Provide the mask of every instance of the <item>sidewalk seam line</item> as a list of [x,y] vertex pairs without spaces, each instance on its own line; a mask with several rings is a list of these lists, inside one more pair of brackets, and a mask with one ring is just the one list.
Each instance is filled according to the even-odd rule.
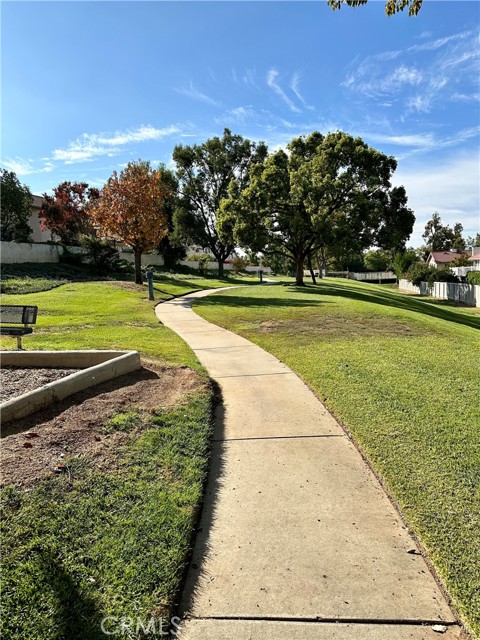
[[220,621],[238,621],[281,622],[291,622],[317,624],[327,624],[331,623],[342,624],[386,625],[397,626],[426,626],[441,625],[449,627],[460,626],[459,621],[451,621],[424,619],[419,620],[413,619],[395,619],[343,618],[311,617],[253,616],[199,616],[189,615],[184,618],[184,621],[193,620]]
[[311,438],[309,439],[322,438],[347,438],[346,434],[319,434],[317,435],[301,435],[279,436],[262,436],[254,437],[256,436],[235,438],[215,439],[211,440],[214,442],[232,442],[241,441],[264,440],[294,439]]

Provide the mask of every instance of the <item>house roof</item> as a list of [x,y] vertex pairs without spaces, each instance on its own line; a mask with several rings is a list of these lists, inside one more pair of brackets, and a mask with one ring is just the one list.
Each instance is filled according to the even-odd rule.
[[471,261],[475,261],[480,260],[480,253],[478,253],[473,255],[468,259]]
[[468,255],[468,251],[439,251],[437,252],[433,252],[430,254],[434,259],[436,263],[447,263],[451,262],[457,258],[462,255]]
[[41,208],[43,204],[43,198],[42,196],[34,195],[32,197],[32,207],[35,208]]

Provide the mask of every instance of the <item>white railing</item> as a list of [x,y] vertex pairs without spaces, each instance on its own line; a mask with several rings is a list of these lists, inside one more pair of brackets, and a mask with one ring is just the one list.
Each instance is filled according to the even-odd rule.
[[392,280],[396,280],[396,274],[391,271],[385,271],[381,272],[368,272],[364,273],[356,272],[351,272],[348,277],[360,281],[373,281]]

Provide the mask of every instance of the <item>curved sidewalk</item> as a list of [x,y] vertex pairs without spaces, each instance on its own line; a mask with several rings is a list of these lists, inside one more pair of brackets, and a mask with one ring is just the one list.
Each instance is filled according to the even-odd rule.
[[392,504],[346,434],[309,389],[286,365],[254,344],[197,316],[191,307],[194,300],[213,292],[209,289],[157,305],[156,316],[188,343],[220,388],[223,400],[217,411],[213,449],[204,507],[182,603],[182,613],[186,620],[179,636],[184,640],[244,640],[307,640],[420,640],[460,638],[460,630],[445,599]]

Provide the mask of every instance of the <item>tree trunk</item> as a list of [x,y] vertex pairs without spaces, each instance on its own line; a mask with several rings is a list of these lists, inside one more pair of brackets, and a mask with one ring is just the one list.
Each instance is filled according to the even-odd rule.
[[221,279],[225,278],[224,277],[224,263],[223,259],[218,259],[218,277]]
[[143,282],[141,270],[141,260],[142,252],[136,249],[134,251],[134,255],[135,277],[135,283],[138,284],[143,284]]
[[312,261],[311,256],[309,256],[308,261],[308,266],[312,280],[312,284],[316,284],[316,280],[312,264]]
[[304,286],[303,274],[304,268],[304,257],[302,256],[297,256],[296,261],[296,280],[295,282],[296,286]]

